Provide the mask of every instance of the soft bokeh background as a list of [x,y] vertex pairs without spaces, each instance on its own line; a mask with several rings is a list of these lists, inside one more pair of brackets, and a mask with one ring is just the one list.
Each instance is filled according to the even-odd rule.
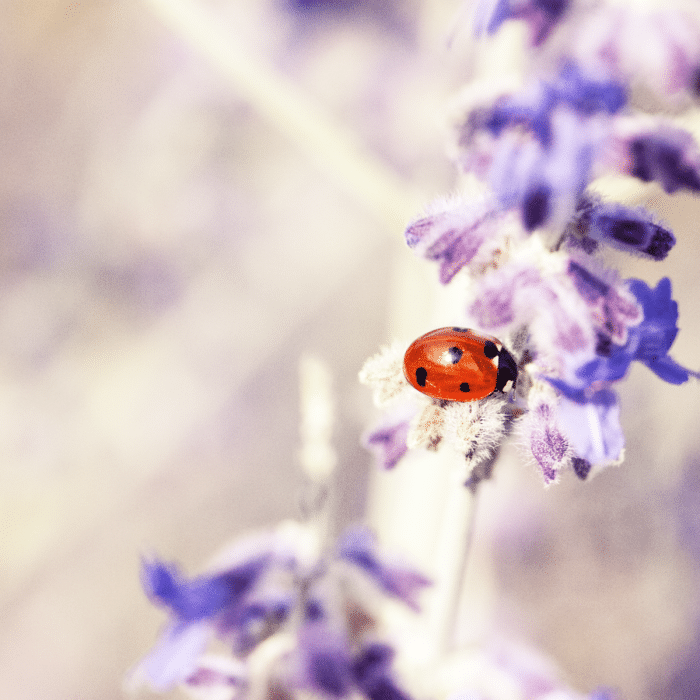
[[[155,552],[194,571],[232,536],[297,514],[299,432],[298,362],[309,351],[330,366],[336,393],[339,509],[334,527],[361,518],[373,466],[358,442],[373,414],[369,393],[355,379],[364,359],[396,333],[408,339],[424,332],[433,297],[434,269],[414,260],[401,241],[403,225],[422,203],[455,185],[439,122],[447,99],[470,73],[473,57],[463,29],[447,47],[461,3],[451,0],[374,0],[332,3],[273,0],[200,1],[242,56],[290,89],[340,143],[360,143],[354,176],[348,161],[284,130],[288,115],[271,116],[264,96],[252,94],[146,0],[5,0],[0,28],[0,163],[0,698],[55,700],[123,697],[122,678],[153,641],[164,616],[146,602],[137,580],[140,554]],[[635,367],[621,394],[628,438],[627,463],[582,485],[572,477],[545,491],[532,467],[507,458],[479,504],[475,552],[467,584],[488,594],[498,629],[529,639],[551,653],[582,690],[609,683],[633,698],[698,698],[700,509],[698,384],[670,388],[642,367]],[[635,194],[674,226],[680,243],[664,265],[624,260],[625,272],[654,282],[669,273],[681,308],[681,332],[672,354],[685,365],[699,366],[700,298],[697,294],[700,204],[682,195],[667,197],[652,187]],[[466,599],[465,628],[473,614]],[[423,504],[405,504],[419,516]]]

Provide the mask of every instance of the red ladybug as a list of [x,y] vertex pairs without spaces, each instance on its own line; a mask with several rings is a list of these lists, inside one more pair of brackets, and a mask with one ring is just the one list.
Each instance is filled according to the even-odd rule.
[[411,344],[404,356],[404,374],[411,385],[419,391],[433,398],[464,402],[482,399],[497,391],[505,392],[514,386],[517,376],[517,366],[513,357],[496,338],[481,335],[470,329],[454,327],[445,327],[426,333]]

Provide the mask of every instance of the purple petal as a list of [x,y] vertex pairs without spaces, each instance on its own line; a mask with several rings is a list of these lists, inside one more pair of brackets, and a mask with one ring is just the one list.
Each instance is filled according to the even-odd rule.
[[641,254],[658,261],[665,259],[676,240],[672,232],[656,223],[653,216],[645,209],[633,209],[617,204],[591,206],[586,212],[583,224],[586,230],[586,235],[624,251]]
[[346,530],[338,540],[337,551],[339,558],[344,559],[361,569],[368,575],[387,593],[400,599],[414,610],[418,610],[417,596],[424,587],[431,584],[430,580],[410,568],[387,564],[381,561],[375,551],[376,542],[373,534],[368,528],[357,527]]
[[468,311],[468,315],[473,318],[479,327],[487,329],[497,329],[508,325],[513,322],[519,309],[518,302],[529,290],[536,290],[543,287],[543,283],[539,271],[532,267],[516,265],[509,265],[489,275],[479,292],[478,297]]
[[341,697],[349,693],[351,677],[348,668],[348,660],[343,656],[328,650],[318,650],[309,656],[308,667],[308,672],[312,687],[334,697]]
[[406,442],[410,427],[410,420],[403,420],[395,424],[385,425],[376,429],[363,439],[364,445],[373,451],[378,465],[385,469],[393,469],[408,450]]
[[589,697],[589,700],[620,700],[620,697],[616,691],[610,688],[601,687],[593,691]]
[[410,224],[405,233],[406,242],[417,254],[440,264],[440,282],[447,285],[463,267],[471,262],[489,236],[495,235],[496,229],[492,224],[493,203],[481,198],[471,202],[454,201],[438,205],[443,208]]
[[163,692],[184,681],[196,670],[198,658],[203,652],[212,634],[210,626],[204,623],[194,623],[192,624],[180,624],[169,627],[153,649],[143,660],[135,672],[135,676],[144,677],[155,691]]
[[598,81],[587,78],[574,63],[569,62],[563,69],[556,85],[559,99],[573,108],[580,114],[584,116],[590,116],[599,112],[616,113],[626,104],[627,98],[624,86],[614,81]]
[[696,192],[700,191],[700,165],[698,161],[698,150],[692,138],[683,131],[674,129],[662,134],[648,133],[637,136],[629,142],[629,151],[631,159],[630,174],[645,182],[658,181],[667,193],[672,193],[680,189],[687,189]]
[[540,430],[533,430],[530,437],[530,445],[532,453],[541,468],[545,482],[549,483],[555,480],[559,470],[569,450],[569,444],[564,435],[554,427],[548,426]]
[[480,0],[476,8],[476,13],[474,23],[474,33],[478,36],[484,33],[491,35],[496,32],[502,23],[511,17],[509,0]]
[[475,32],[476,36],[486,33],[490,35],[495,33],[505,21],[510,19],[523,20],[530,25],[531,35],[531,42],[534,46],[538,46],[544,41],[563,15],[571,0],[529,0],[529,2],[521,2],[513,3],[509,0],[482,0],[477,7],[477,13],[475,21]]
[[354,661],[352,667],[356,685],[371,700],[409,700],[408,696],[396,686],[392,679],[390,666],[394,656],[394,650],[386,644],[377,644],[366,646]]
[[[223,688],[229,693],[228,697],[233,698],[237,696],[237,691],[242,691],[247,685],[248,676],[246,665],[242,661],[226,656],[216,655],[200,660],[195,671],[187,677],[185,684],[191,688],[208,688],[219,691]],[[217,693],[213,691],[212,696]]]
[[601,335],[621,345],[627,341],[629,328],[638,324],[642,319],[642,311],[639,306],[624,289],[609,284],[574,260],[570,260],[568,265],[567,272],[579,294],[589,307],[593,319]]
[[528,231],[532,231],[546,222],[550,214],[551,206],[552,188],[545,183],[543,184],[536,184],[529,189],[525,194],[522,205],[522,219],[524,228]]
[[671,284],[669,278],[663,278],[653,290],[641,280],[628,280],[630,289],[643,309],[644,317],[641,323],[628,329],[628,341],[623,345],[608,343],[599,346],[599,356],[578,368],[574,373],[576,380],[570,381],[550,377],[546,379],[569,399],[581,404],[591,401],[589,388],[601,382],[613,382],[623,378],[633,360],[641,361],[662,379],[673,384],[680,384],[699,374],[683,367],[667,355],[677,333],[678,306],[671,296]]
[[679,385],[685,383],[692,376],[698,377],[698,374],[690,371],[680,365],[667,355],[662,357],[654,358],[645,362],[646,366],[650,369],[663,380],[674,385]]
[[326,625],[317,623],[308,623],[301,628],[298,638],[298,651],[302,667],[302,684],[310,689],[336,698],[346,696],[351,690],[353,685],[352,664],[348,642],[342,634]]
[[209,576],[200,576],[189,581],[183,578],[175,565],[169,565],[156,561],[150,562],[144,560],[142,564],[142,579],[147,595],[156,603],[170,608],[181,621],[188,622],[210,618],[218,614],[228,607],[236,605],[247,591],[252,587],[269,562],[269,556],[261,556],[229,570]]
[[630,289],[644,309],[644,319],[637,329],[637,346],[634,358],[643,361],[652,360],[666,354],[670,348],[677,334],[678,306],[671,296],[671,283],[669,278],[662,278],[656,288],[652,289],[641,280],[635,279],[629,280]]
[[562,399],[558,411],[559,423],[566,434],[576,455],[593,465],[601,465],[618,461],[624,446],[624,438],[619,419],[619,407],[616,395],[610,390],[601,390],[593,395],[586,404],[576,403],[567,399]]
[[246,654],[277,630],[288,618],[292,611],[297,599],[294,594],[278,594],[240,606],[234,607],[231,611],[224,614],[217,624],[217,628],[222,636],[234,632],[234,646],[238,654]]

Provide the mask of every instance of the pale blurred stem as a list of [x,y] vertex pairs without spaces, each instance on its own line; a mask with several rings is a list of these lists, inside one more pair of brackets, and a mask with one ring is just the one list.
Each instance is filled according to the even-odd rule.
[[[432,609],[433,630],[435,635],[435,651],[439,657],[454,650],[457,640],[460,606],[465,588],[465,581],[474,538],[477,507],[477,495],[483,480],[490,479],[500,454],[499,446],[489,458],[471,469],[466,477],[463,465],[457,465],[450,476],[451,484],[439,535],[436,568],[438,579],[435,583],[436,588]],[[464,485],[468,478],[471,482],[469,486]]]
[[432,609],[433,631],[437,657],[441,656],[453,650],[455,644],[459,609],[467,565],[473,539],[477,497],[477,490],[472,491],[464,486],[464,469],[457,469],[454,473],[442,521],[436,556],[437,563],[436,567],[437,575]]
[[421,197],[393,171],[361,145],[353,133],[343,127],[288,79],[257,58],[246,53],[231,28],[206,9],[192,0],[143,0],[156,15],[193,50],[208,60],[217,73],[228,81],[238,97],[251,105],[263,119],[301,149],[304,155],[393,231],[400,234],[408,219],[415,215],[422,201]]

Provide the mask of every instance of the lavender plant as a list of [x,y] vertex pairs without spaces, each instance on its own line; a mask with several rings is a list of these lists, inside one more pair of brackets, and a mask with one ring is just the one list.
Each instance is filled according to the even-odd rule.
[[[598,175],[615,173],[659,184],[668,194],[679,190],[700,191],[700,153],[691,134],[667,117],[642,113],[640,91],[653,88],[669,104],[690,106],[697,90],[696,79],[700,56],[700,34],[692,16],[678,9],[665,11],[588,9],[584,23],[564,21],[580,9],[565,3],[521,3],[501,1],[478,3],[476,31],[494,33],[510,18],[528,22],[533,55],[533,71],[542,74],[515,92],[471,94],[456,127],[455,160],[461,172],[479,177],[482,192],[438,201],[406,228],[406,244],[419,256],[438,263],[440,283],[449,284],[458,274],[469,278],[463,316],[454,322],[499,336],[517,359],[519,371],[515,390],[507,397],[497,391],[477,404],[445,402],[416,394],[404,377],[403,354],[407,345],[396,344],[366,362],[360,380],[374,387],[376,405],[413,404],[412,417],[388,421],[369,434],[366,441],[386,469],[395,466],[408,448],[436,449],[443,441],[464,454],[473,471],[484,463],[511,430],[516,432],[548,484],[569,468],[581,479],[625,458],[617,386],[634,360],[642,363],[664,381],[677,385],[699,375],[674,361],[668,353],[678,331],[678,308],[667,276],[651,286],[640,279],[624,279],[604,261],[607,247],[662,262],[677,241],[669,228],[650,211],[607,200],[588,187]],[[665,81],[646,85],[626,31],[611,35],[608,24],[614,21],[621,27],[643,24],[654,36],[657,61],[666,62]],[[557,24],[557,45],[574,49],[545,51]]]
[[[453,150],[455,163],[466,182],[463,193],[434,202],[405,229],[406,244],[420,257],[437,264],[440,284],[464,283],[463,315],[453,323],[498,336],[518,364],[515,386],[473,402],[438,399],[415,390],[404,375],[404,354],[409,342],[394,342],[366,362],[359,379],[373,388],[376,405],[392,410],[365,438],[383,469],[394,469],[410,450],[452,448],[464,456],[471,493],[491,474],[500,445],[513,433],[549,485],[570,469],[582,480],[625,458],[617,388],[634,360],[642,363],[663,381],[679,385],[698,375],[668,355],[678,331],[678,309],[668,276],[653,283],[624,278],[604,259],[607,247],[662,263],[677,242],[671,229],[648,210],[607,199],[590,186],[599,175],[613,173],[660,185],[667,192],[700,190],[700,153],[691,134],[663,111],[689,108],[700,91],[700,26],[684,5],[662,9],[576,5],[566,0],[483,0],[475,5],[474,28],[478,36],[496,34],[509,22],[525,22],[529,38],[529,80],[518,90],[476,87],[460,98]],[[151,559],[142,564],[143,585],[152,602],[168,610],[170,620],[159,643],[131,676],[161,692],[179,684],[193,696],[207,698],[365,697],[374,700],[441,696],[471,700],[584,698],[564,684],[551,664],[533,652],[516,646],[448,654],[431,665],[433,678],[408,684],[398,669],[407,637],[392,637],[388,600],[419,614],[420,592],[431,583],[419,572],[380,553],[373,534],[365,528],[348,529],[333,545],[324,542],[322,510],[329,502],[321,495],[311,507],[307,523],[287,523],[268,533],[243,542],[222,557],[210,573],[187,579],[176,566]],[[640,55],[635,41],[643,32],[651,55]],[[599,689],[588,700],[612,699],[613,692]],[[461,686],[441,681],[457,668]],[[222,653],[206,652],[217,641]],[[328,471],[315,484],[328,483]]]

